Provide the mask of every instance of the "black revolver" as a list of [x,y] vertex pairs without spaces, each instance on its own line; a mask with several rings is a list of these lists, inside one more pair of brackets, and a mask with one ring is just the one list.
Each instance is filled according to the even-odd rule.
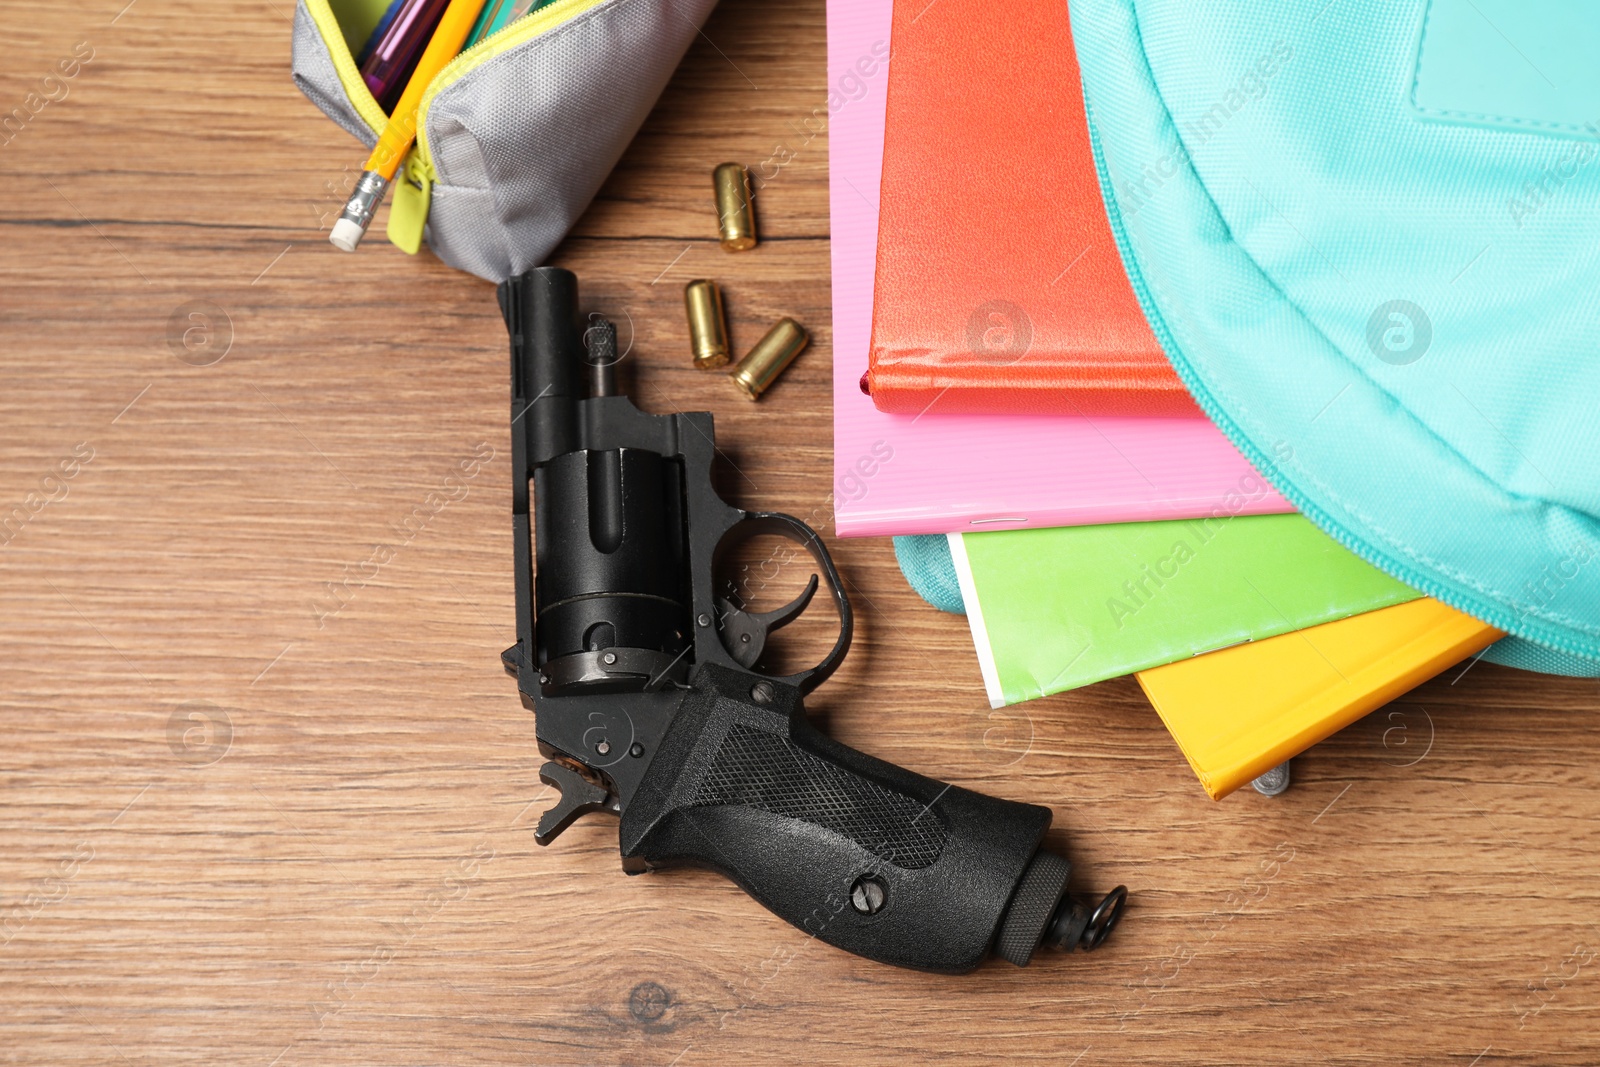
[[[500,285],[498,297],[511,339],[513,491],[517,642],[502,655],[536,721],[542,780],[561,796],[539,821],[535,840],[546,845],[585,812],[619,815],[623,867],[628,873],[693,864],[721,871],[774,913],[822,940],[871,960],[953,974],[972,970],[988,951],[1023,966],[1042,943],[1058,949],[1096,948],[1119,920],[1127,892],[1120,886],[1093,907],[1066,894],[1067,860],[1039,847],[1052,812],[939,783],[843,746],[810,726],[801,701],[841,663],[853,634],[851,608],[819,534],[792,516],[731,508],[715,491],[710,478],[715,446],[710,412],[647,415],[615,391],[616,335],[608,321],[580,317],[576,276],[560,268],[537,268]],[[819,587],[816,574],[795,602],[760,614],[713,594],[720,563],[745,537],[778,534],[807,549],[828,588],[842,625],[831,651],[812,669],[777,678],[757,671],[769,634],[803,612]]]

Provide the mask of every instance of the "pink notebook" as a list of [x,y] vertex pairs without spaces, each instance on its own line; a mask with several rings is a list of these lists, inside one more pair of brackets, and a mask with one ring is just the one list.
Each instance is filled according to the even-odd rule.
[[892,415],[879,412],[858,385],[867,367],[870,337],[892,0],[828,0],[830,201],[833,269],[835,520],[839,536],[939,533],[1199,517],[1220,507],[1234,514],[1280,513],[1293,510],[1206,419],[1085,417],[1055,416]]

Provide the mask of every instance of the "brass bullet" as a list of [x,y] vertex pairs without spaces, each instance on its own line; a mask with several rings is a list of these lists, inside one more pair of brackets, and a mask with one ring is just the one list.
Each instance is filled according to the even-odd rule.
[[785,317],[778,321],[735,367],[730,375],[737,386],[754,402],[766,391],[778,376],[808,345],[809,337],[805,330],[791,318]]
[[758,243],[753,209],[749,172],[742,164],[729,162],[717,166],[713,173],[715,196],[719,218],[719,232],[722,247],[728,251],[741,251],[753,248]]
[[694,365],[701,370],[725,367],[730,358],[726,321],[720,290],[715,282],[705,279],[690,281],[685,287],[684,294]]

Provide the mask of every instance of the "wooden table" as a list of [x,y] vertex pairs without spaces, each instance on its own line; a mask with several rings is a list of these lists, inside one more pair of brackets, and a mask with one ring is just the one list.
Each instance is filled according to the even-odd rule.
[[[4,348],[0,403],[0,515],[25,513],[0,545],[0,843],[0,1060],[33,1063],[739,1064],[1012,1061],[1046,1064],[1228,1062],[1593,1064],[1600,1052],[1598,683],[1540,677],[1482,665],[1438,679],[1303,756],[1288,795],[1209,801],[1132,681],[1101,684],[989,717],[965,622],[927,608],[904,585],[886,540],[833,541],[860,610],[856,650],[816,702],[827,729],[844,741],[932,776],[1051,807],[1083,888],[1133,887],[1128,919],[1103,951],[945,979],[874,966],[807,939],[710,873],[622,876],[613,823],[591,817],[547,850],[531,840],[541,794],[532,726],[497,658],[513,638],[505,342],[488,284],[373,240],[354,257],[330,249],[324,231],[360,150],[295,91],[288,78],[289,0],[216,7],[190,0],[101,0],[45,7],[8,0],[3,108],[21,106],[57,61],[87,47],[93,58],[1,148]],[[579,272],[587,304],[632,324],[637,399],[649,410],[712,409],[727,454],[721,489],[741,504],[830,519],[827,142],[801,125],[825,97],[823,5],[724,0],[619,168],[554,260]],[[688,365],[680,288],[704,273],[722,279],[738,349],[783,313],[809,325],[817,342],[759,406]],[[763,245],[731,258],[712,242],[708,170],[725,158],[757,163],[784,149],[792,158],[762,192]],[[445,480],[477,456],[474,477]]]

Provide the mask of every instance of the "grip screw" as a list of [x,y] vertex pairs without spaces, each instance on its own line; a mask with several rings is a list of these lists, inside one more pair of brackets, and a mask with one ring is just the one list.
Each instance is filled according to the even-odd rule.
[[886,901],[886,887],[879,879],[871,875],[864,875],[856,880],[851,888],[850,899],[852,907],[859,913],[869,915],[874,914],[881,910]]
[[768,681],[759,681],[751,687],[750,696],[754,702],[761,705],[770,705],[775,699],[776,695],[774,687]]

